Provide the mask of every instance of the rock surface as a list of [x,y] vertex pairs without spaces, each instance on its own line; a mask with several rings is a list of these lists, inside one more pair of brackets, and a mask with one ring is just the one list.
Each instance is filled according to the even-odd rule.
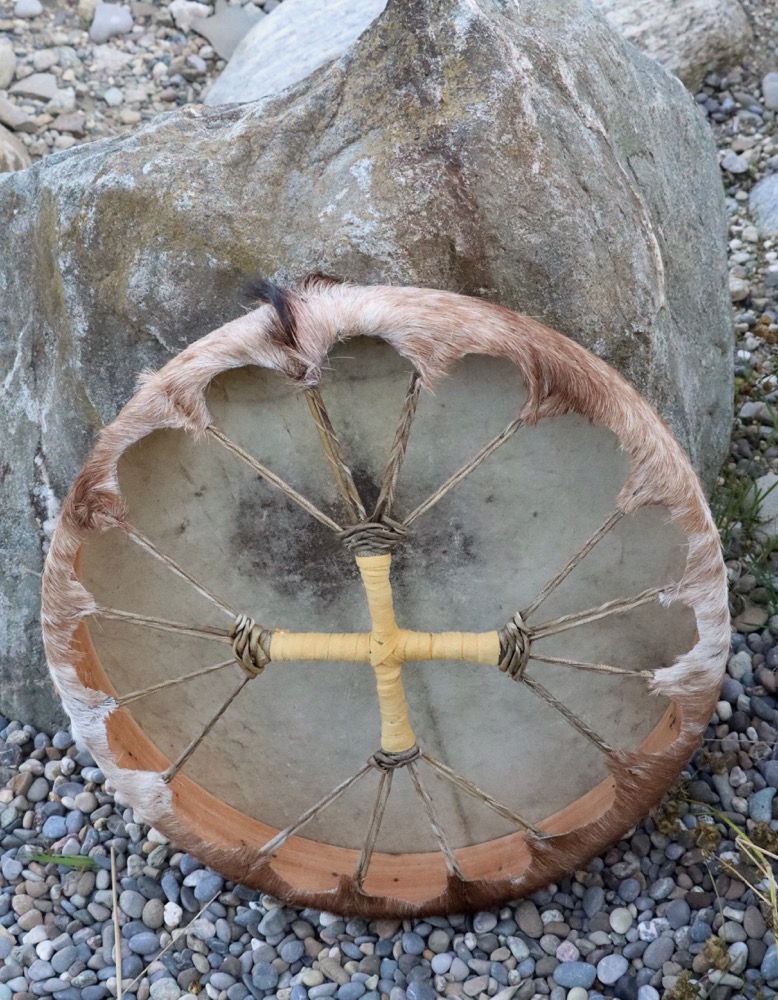
[[[315,0],[287,0],[256,26],[239,43],[226,69],[205,96],[205,104],[244,103],[277,94],[328,62],[341,56],[360,36],[386,7],[386,0]],[[662,0],[592,0],[610,22],[623,36],[653,57],[694,91],[700,87],[707,72],[735,67],[746,50],[751,33],[747,17],[737,0],[676,0],[671,5]]]
[[582,0],[532,0],[506,15],[488,0],[423,0],[412,9],[395,2],[345,57],[280,97],[247,107],[184,110],[153,120],[131,136],[72,149],[0,181],[0,272],[7,276],[0,334],[0,423],[11,430],[2,486],[0,617],[4,622],[1,681],[8,710],[23,704],[25,718],[46,722],[53,709],[38,639],[38,579],[49,523],[98,429],[130,395],[138,374],[238,313],[237,290],[256,271],[285,282],[311,270],[324,270],[362,283],[387,282],[436,286],[485,297],[537,317],[590,347],[626,374],[667,417],[709,483],[726,449],[731,417],[731,326],[725,264],[725,220],[717,165],[708,127],[681,85],[621,40]]
[[15,75],[17,61],[10,38],[0,37],[0,89],[7,89],[13,80]]
[[4,126],[0,124],[0,174],[24,169],[30,165],[31,161],[28,153],[20,141]]
[[[228,5],[227,0],[216,0],[215,12],[211,17],[205,18],[193,17],[190,23],[193,30],[208,40],[218,55],[226,59],[230,58],[238,46],[257,23],[264,19],[264,13],[250,5],[244,7]],[[290,55],[295,58],[292,51]]]
[[763,233],[770,236],[778,235],[778,174],[771,174],[758,181],[751,190],[749,197],[749,209],[756,224]]
[[286,0],[261,21],[244,37],[233,54],[227,67],[204,97],[207,105],[247,102],[280,92],[303,79],[321,66],[341,56],[359,37],[385,8],[387,0],[317,0],[314,11],[311,0]]
[[609,21],[623,36],[653,57],[668,71],[679,77],[690,90],[695,91],[702,85],[705,75],[712,70],[727,70],[737,65],[747,50],[751,32],[747,17],[738,0],[675,0],[671,4],[664,0],[593,0]]

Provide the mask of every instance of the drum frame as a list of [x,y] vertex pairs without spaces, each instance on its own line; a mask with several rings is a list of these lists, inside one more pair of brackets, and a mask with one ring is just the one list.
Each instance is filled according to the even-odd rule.
[[[142,375],[138,392],[100,436],[64,504],[47,559],[43,585],[43,632],[51,675],[73,725],[74,735],[89,749],[122,799],[171,841],[230,878],[295,903],[335,912],[409,915],[482,908],[532,892],[580,866],[632,827],[670,787],[700,740],[718,698],[730,637],[726,577],[717,533],[700,486],[685,454],[654,410],[619,374],[574,342],[534,320],[486,302],[435,290],[386,286],[358,287],[313,276],[291,290],[264,289],[265,304],[192,344],[158,372]],[[431,386],[467,353],[498,356],[515,365],[529,393],[518,419],[529,426],[543,418],[575,412],[616,433],[630,460],[630,472],[616,503],[618,511],[627,515],[646,505],[662,504],[688,540],[687,565],[681,581],[661,593],[662,604],[680,600],[694,611],[698,637],[694,647],[671,666],[655,671],[650,687],[672,703],[640,748],[608,752],[609,778],[534,828],[454,851],[454,869],[437,852],[396,855],[371,852],[368,871],[360,877],[342,874],[359,868],[360,852],[290,835],[277,855],[262,855],[261,849],[278,831],[228,806],[176,770],[122,706],[95,652],[84,619],[100,611],[79,579],[79,549],[90,533],[129,528],[116,470],[125,450],[157,429],[178,428],[201,439],[211,426],[205,395],[211,380],[228,369],[254,364],[280,372],[296,385],[314,390],[329,349],[356,334],[383,338],[412,363],[421,384]]]

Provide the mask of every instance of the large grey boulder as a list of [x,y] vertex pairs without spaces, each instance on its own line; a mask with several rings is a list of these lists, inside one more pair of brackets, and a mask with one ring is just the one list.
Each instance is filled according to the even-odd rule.
[[739,63],[746,53],[751,37],[751,28],[745,11],[737,0],[618,0],[593,0],[613,25],[630,41],[659,61],[667,71],[677,75],[692,92],[699,90],[706,74],[714,70],[726,71]]
[[725,261],[726,218],[710,129],[682,85],[626,43],[582,0],[525,0],[514,8],[492,0],[395,0],[348,54],[282,95],[253,105],[212,109],[193,107],[158,117],[131,135],[74,148],[0,180],[0,280],[4,295],[0,323],[0,423],[6,434],[0,485],[0,687],[4,709],[43,726],[55,717],[38,638],[38,576],[55,499],[64,495],[100,424],[109,421],[132,392],[136,375],[239,312],[238,291],[248,275],[260,272],[282,282],[319,269],[363,283],[390,282],[434,286],[482,296],[539,318],[591,348],[619,369],[661,409],[709,484],[726,451],[731,417],[731,324]]
[[[205,95],[205,104],[245,103],[278,93],[345,52],[385,8],[387,0],[286,0],[243,37],[223,73]],[[745,54],[751,35],[750,22],[737,0],[619,0],[592,0],[613,26],[630,41],[656,59],[667,70],[677,76],[694,92],[700,87],[707,72],[732,68]]]
[[386,0],[286,0],[249,31],[234,51],[226,68],[205,95],[205,103],[212,106],[224,103],[245,103],[278,93],[308,76],[316,69],[341,56],[385,9]]

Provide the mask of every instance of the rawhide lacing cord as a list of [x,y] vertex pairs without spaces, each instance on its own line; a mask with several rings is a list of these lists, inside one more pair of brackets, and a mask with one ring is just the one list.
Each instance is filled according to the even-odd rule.
[[415,745],[408,750],[396,752],[390,752],[380,749],[370,758],[370,764],[382,771],[388,771],[403,767],[418,759],[421,755],[421,751],[418,745]]
[[254,620],[244,614],[240,613],[235,618],[230,633],[234,655],[249,678],[253,678],[261,674],[265,667],[270,661],[270,646],[272,635],[270,631],[255,623]]
[[381,488],[372,517],[373,521],[383,520],[394,506],[395,492],[401,468],[405,457],[412,424],[415,416],[422,384],[419,373],[414,371],[407,390],[385,472]]
[[498,664],[500,671],[507,672],[514,680],[522,680],[530,655],[532,631],[518,612],[499,632],[500,648],[500,659]]
[[359,555],[375,555],[390,552],[405,539],[407,532],[403,525],[384,515],[380,521],[365,521],[346,528],[339,533],[339,538],[347,548]]

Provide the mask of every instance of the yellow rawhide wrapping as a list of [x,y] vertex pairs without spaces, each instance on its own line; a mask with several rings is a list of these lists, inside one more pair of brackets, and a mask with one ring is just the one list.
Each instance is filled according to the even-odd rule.
[[270,647],[270,659],[276,661],[335,660],[370,663],[374,669],[382,724],[381,748],[388,752],[400,752],[412,748],[416,741],[408,716],[408,709],[402,682],[402,664],[408,660],[463,660],[496,666],[500,657],[500,643],[497,631],[481,633],[448,632],[444,633],[427,633],[398,629],[395,619],[390,578],[391,554],[368,556],[355,556],[365,589],[372,627],[371,633],[291,633],[281,630],[273,631]]
[[400,644],[404,660],[460,660],[496,666],[500,658],[500,643],[498,631],[475,633],[458,632],[428,633],[400,630],[401,639]]
[[[496,666],[499,660],[499,635],[497,631],[478,633],[449,632],[445,633],[426,633],[398,629],[398,641],[396,649],[404,661],[447,660],[460,660]],[[327,661],[370,662],[370,633],[294,633],[276,629],[271,638],[271,658],[275,661]]]
[[369,662],[369,651],[370,635],[366,633],[292,633],[282,630],[277,630],[272,633],[270,652],[271,659],[275,661],[290,661],[329,660],[355,662]]

